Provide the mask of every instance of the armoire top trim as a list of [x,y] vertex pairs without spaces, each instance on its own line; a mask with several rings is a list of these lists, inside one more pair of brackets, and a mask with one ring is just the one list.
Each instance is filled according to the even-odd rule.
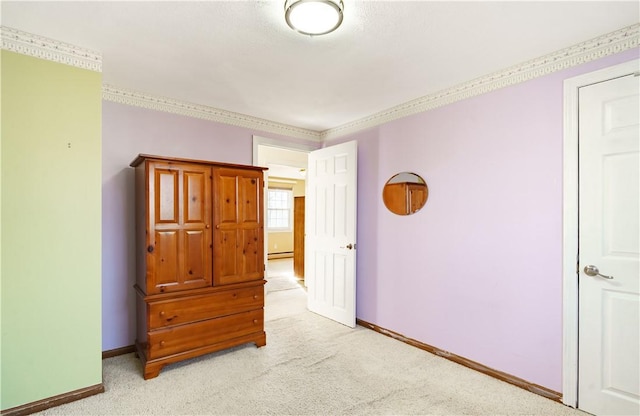
[[[216,108],[187,102],[107,85],[103,85],[103,99],[109,101],[218,122],[230,125],[319,142],[336,138],[381,125],[388,122],[443,106],[505,87],[510,86],[640,46],[640,24],[635,24],[624,28],[541,57],[455,86],[408,102],[325,131],[315,131]],[[98,53],[3,26],[0,29],[3,49],[96,71],[101,71],[103,57]]]
[[0,33],[1,49],[72,66],[98,72],[102,72],[102,57],[101,53],[44,37],[25,32],[4,26],[0,26]]

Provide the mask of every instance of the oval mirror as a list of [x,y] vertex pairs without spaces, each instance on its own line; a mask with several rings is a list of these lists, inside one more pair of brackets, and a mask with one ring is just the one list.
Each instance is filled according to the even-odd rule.
[[423,178],[414,173],[406,172],[402,172],[391,177],[386,183],[383,189],[383,200],[387,208],[392,212],[399,215],[410,215],[420,210],[426,203],[428,196],[428,188],[426,183]]

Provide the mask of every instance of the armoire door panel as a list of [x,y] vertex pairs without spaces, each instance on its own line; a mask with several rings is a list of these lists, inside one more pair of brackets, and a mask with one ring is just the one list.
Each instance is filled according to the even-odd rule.
[[212,284],[212,270],[211,261],[212,257],[211,224],[211,167],[203,165],[169,162],[149,162],[149,172],[152,172],[153,182],[149,189],[149,202],[153,204],[149,208],[148,235],[154,235],[155,241],[148,241],[147,250],[154,271],[147,279],[147,294],[204,287]]
[[179,220],[178,192],[179,186],[178,180],[179,174],[178,170],[160,169],[156,168],[154,178],[154,197],[155,211],[157,216],[156,223],[177,223]]
[[154,287],[159,287],[178,284],[179,270],[179,234],[177,230],[171,230],[167,231],[157,231],[155,234],[155,245],[150,247],[149,256],[153,259],[147,263],[154,263],[154,268],[155,278],[153,284]]
[[238,272],[237,268],[238,260],[238,242],[237,233],[235,229],[229,230],[221,230],[218,232],[219,238],[217,238],[215,242],[216,246],[217,274],[221,279],[228,276],[235,276]]
[[194,230],[190,231],[186,231],[184,235],[184,265],[183,276],[185,276],[184,283],[191,285],[197,285],[200,281],[203,286],[210,284],[210,268],[211,261],[210,250],[207,237],[205,231],[201,230]]
[[230,176],[216,175],[216,203],[217,211],[216,220],[217,224],[238,223],[237,197],[237,181],[235,176]]
[[184,184],[183,191],[183,205],[185,208],[184,224],[195,223],[203,223],[208,216],[207,211],[209,206],[208,199],[210,186],[207,186],[207,172],[199,172],[185,171],[183,180]]
[[260,230],[253,228],[255,229],[244,229],[240,231],[242,233],[243,249],[240,259],[242,263],[240,269],[243,275],[250,277],[261,277],[262,275],[264,265],[263,258],[264,257],[261,242]]
[[258,223],[261,216],[259,205],[260,200],[259,195],[259,191],[262,186],[260,179],[253,177],[239,177],[239,189],[240,209],[241,211],[240,218],[243,223],[249,222]]
[[215,257],[219,260],[214,271],[214,284],[227,284],[260,279],[264,277],[263,228],[262,220],[263,192],[262,172],[244,169],[224,168],[214,168],[214,185],[217,201],[214,216],[216,223],[216,232],[221,238],[216,237],[216,242],[222,239],[222,244],[214,248]]

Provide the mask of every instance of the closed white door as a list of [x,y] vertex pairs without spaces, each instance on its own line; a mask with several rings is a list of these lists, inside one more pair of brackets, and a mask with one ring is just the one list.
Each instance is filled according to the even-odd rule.
[[313,151],[309,154],[307,174],[305,213],[305,280],[307,285],[309,310],[348,326],[355,327],[355,318],[356,298],[355,294],[356,276],[356,211],[357,189],[357,143],[353,141]]
[[640,207],[639,203],[640,181],[639,77],[631,75],[581,88],[579,94],[579,370],[578,408],[596,415],[640,415],[640,287]]

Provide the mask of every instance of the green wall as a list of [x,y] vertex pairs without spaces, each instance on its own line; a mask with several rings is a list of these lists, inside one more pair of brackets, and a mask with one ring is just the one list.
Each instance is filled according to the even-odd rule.
[[0,253],[1,291],[0,409],[6,409],[102,383],[101,343],[101,74],[2,50],[0,79],[2,84],[0,159],[1,203]]

